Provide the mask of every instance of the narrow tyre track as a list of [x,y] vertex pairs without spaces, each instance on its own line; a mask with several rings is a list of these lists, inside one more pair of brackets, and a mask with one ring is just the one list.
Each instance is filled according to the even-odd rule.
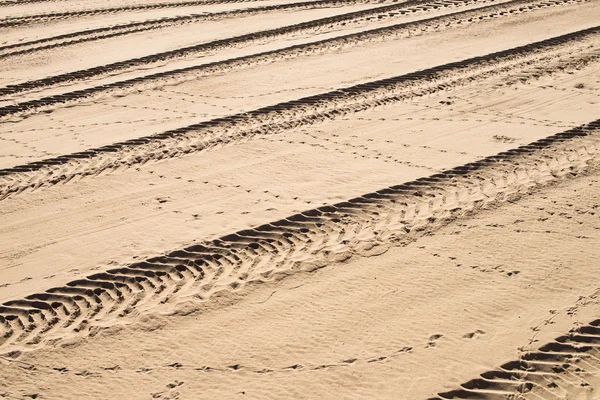
[[505,363],[498,368],[484,373],[477,378],[465,383],[458,389],[438,394],[428,400],[469,399],[467,400],[523,399],[527,398],[554,400],[565,399],[564,394],[573,391],[581,390],[582,387],[591,386],[587,381],[586,375],[600,371],[600,318],[587,324],[571,330],[568,334],[560,336],[540,347],[535,351],[526,352],[517,360]]
[[[203,21],[231,17],[245,16],[270,11],[280,11],[289,8],[275,8],[283,6],[276,6],[260,7],[249,9],[207,14],[196,14],[151,20],[88,30],[27,42],[17,43],[0,47],[0,59],[10,57],[92,41],[122,36],[135,33]],[[367,10],[357,11],[297,24],[289,26],[296,32],[325,27],[331,28],[336,25],[360,22],[366,20],[375,20],[379,21],[399,15],[436,10],[442,8],[454,7],[469,4],[469,2],[461,1],[454,1],[408,0],[399,4],[395,4],[372,8]],[[285,5],[292,9],[303,9],[305,2]],[[337,2],[318,2],[329,4],[333,7]],[[493,0],[476,0],[481,4]],[[340,5],[344,5],[347,1],[343,1]],[[283,33],[290,34],[291,30]],[[309,2],[313,5],[317,2]]]
[[297,270],[318,268],[339,257],[346,258],[355,252],[370,251],[373,247],[406,243],[446,223],[457,215],[472,211],[490,203],[504,201],[539,186],[586,170],[591,162],[596,166],[600,158],[600,119],[589,124],[539,140],[530,144],[427,177],[360,196],[350,200],[306,211],[284,219],[197,244],[156,257],[91,275],[22,299],[5,302],[0,307],[0,347],[8,351],[15,346],[37,346],[62,337],[68,332],[84,332],[92,321],[105,322],[192,295],[205,300],[222,291],[236,291],[246,286],[280,278]]
[[600,27],[594,27],[532,44],[386,79],[371,82],[258,109],[253,111],[212,120],[150,136],[133,139],[85,151],[34,162],[11,168],[0,170],[0,199],[23,191],[68,181],[74,178],[97,174],[104,171],[141,164],[149,161],[171,158],[251,138],[257,135],[274,134],[302,126],[306,126],[414,97],[439,92],[451,87],[500,75],[509,77],[524,71],[531,77],[580,66],[600,59],[600,49],[589,44],[600,32]]

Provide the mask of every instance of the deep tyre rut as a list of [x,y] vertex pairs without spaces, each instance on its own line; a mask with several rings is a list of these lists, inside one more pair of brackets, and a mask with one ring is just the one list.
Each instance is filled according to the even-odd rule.
[[200,243],[143,261],[97,273],[22,299],[5,302],[0,308],[0,346],[9,351],[16,346],[33,347],[59,339],[69,332],[87,331],[91,323],[108,323],[113,319],[155,308],[161,304],[192,296],[196,299],[207,300],[222,291],[238,291],[246,286],[280,278],[299,270],[313,270],[333,261],[346,259],[355,253],[367,254],[381,247],[404,244],[447,223],[458,216],[486,206],[508,200],[535,188],[584,171],[592,164],[597,166],[600,159],[600,119],[587,125],[554,135],[521,147],[427,177],[360,196],[347,201],[306,211],[281,220]]

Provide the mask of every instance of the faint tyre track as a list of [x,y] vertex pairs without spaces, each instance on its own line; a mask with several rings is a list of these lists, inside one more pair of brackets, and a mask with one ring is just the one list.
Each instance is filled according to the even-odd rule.
[[[590,0],[515,0],[506,3],[444,15],[437,17],[368,30],[324,40],[212,63],[159,73],[44,98],[20,103],[0,108],[0,117],[36,108],[87,98],[94,94],[116,89],[121,89],[158,79],[162,79],[190,72],[215,71],[222,72],[225,67],[246,66],[250,63],[271,62],[277,58],[284,59],[301,56],[311,53],[317,53],[379,40],[388,40],[401,37],[406,37],[422,32],[447,29],[453,26],[460,26],[485,20],[521,13],[552,6],[585,2]],[[57,85],[69,82],[79,81],[165,60],[234,47],[322,26],[323,21],[317,20],[309,22],[219,40],[152,55],[63,74],[7,86],[0,89],[0,95],[5,96]],[[417,6],[407,6],[406,12],[417,10],[473,4],[490,0],[453,0],[445,1],[436,0]]]
[[[5,7],[23,5],[27,4],[44,3],[49,3],[54,1],[52,0],[11,0],[7,1],[0,1],[0,7]],[[258,0],[205,0],[196,2],[200,5],[225,4],[236,3],[255,2]],[[181,4],[176,2],[172,4]],[[63,1],[61,0],[53,0],[56,1]],[[168,2],[164,4],[169,4]]]
[[[0,58],[4,58],[19,55],[27,54],[37,51],[57,48],[79,43],[114,37],[151,30],[175,26],[184,24],[230,17],[245,16],[268,11],[278,11],[292,9],[316,8],[314,4],[323,7],[348,4],[348,0],[344,0],[339,3],[326,1],[296,3],[216,13],[198,14],[157,19],[77,32],[28,42],[17,43],[5,46],[0,46]],[[426,12],[444,7],[459,6],[469,4],[469,2],[459,1],[446,2],[426,0],[409,0],[398,4],[388,5],[365,10],[352,12],[293,25],[289,27],[297,32],[326,26],[331,27],[343,22],[354,23],[367,19],[375,18],[379,20],[397,15],[396,12],[402,15],[422,11]],[[489,0],[475,0],[483,4]],[[42,45],[54,41],[61,41],[57,43]],[[283,33],[292,33],[288,29]]]
[[593,387],[587,381],[590,374],[597,374],[600,369],[600,318],[585,325],[573,329],[565,335],[560,336],[550,342],[543,345],[535,351],[526,352],[516,360],[506,363],[496,369],[483,373],[477,378],[464,383],[458,389],[441,393],[428,400],[466,399],[470,400],[481,399],[545,399],[552,400],[565,399],[565,393],[579,390],[583,387],[588,386]]
[[27,190],[69,181],[74,178],[98,174],[102,172],[142,164],[152,160],[159,160],[176,157],[214,147],[249,139],[257,135],[271,135],[302,126],[307,126],[414,97],[438,92],[453,87],[499,75],[522,80],[574,67],[578,68],[585,64],[600,59],[600,50],[594,40],[600,32],[600,27],[594,27],[532,44],[382,80],[371,82],[258,109],[253,111],[216,119],[146,137],[142,137],[85,151],[34,162],[11,168],[0,170],[0,199]]
[[263,225],[192,245],[169,253],[91,275],[22,299],[5,302],[0,307],[0,346],[9,351],[15,347],[43,345],[47,340],[59,339],[69,332],[84,332],[94,320],[104,324],[112,319],[154,308],[160,304],[192,296],[197,299],[206,300],[222,292],[237,291],[246,286],[280,278],[299,270],[313,270],[333,261],[346,259],[356,253],[367,254],[377,247],[406,243],[443,225],[452,219],[487,205],[512,199],[520,194],[562,178],[585,171],[592,164],[597,167],[600,157],[600,119],[589,124],[542,139],[527,145],[433,175],[357,197],[346,201],[309,210]]
[[[31,15],[27,16],[6,18],[0,21],[0,27],[12,27],[27,24],[38,24],[60,20],[66,20],[71,18],[102,15],[130,11],[136,11],[154,9],[164,9],[180,7],[201,6],[215,3],[207,3],[203,1],[189,1],[191,2],[173,3],[162,3],[143,5],[76,11],[49,14]],[[279,11],[309,9],[323,8],[327,8],[364,2],[368,2],[368,0],[319,0],[315,1],[307,1],[296,3],[280,4],[250,8],[197,15],[191,16],[198,18],[204,17],[204,20],[215,19],[226,17],[236,17],[263,13],[269,11]]]

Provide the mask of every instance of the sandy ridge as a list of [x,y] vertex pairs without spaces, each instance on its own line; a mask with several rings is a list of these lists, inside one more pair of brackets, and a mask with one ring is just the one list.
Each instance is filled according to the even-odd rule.
[[355,254],[378,254],[391,245],[401,245],[466,213],[497,202],[505,201],[531,189],[586,170],[590,164],[597,165],[600,148],[600,119],[587,125],[542,139],[525,146],[408,183],[387,188],[340,203],[311,210],[268,224],[197,244],[157,257],[92,275],[23,299],[5,302],[0,308],[3,347],[10,349],[41,344],[50,336],[57,340],[67,332],[85,331],[92,319],[103,321],[153,308],[172,299],[190,296],[204,301],[221,292],[239,291],[247,286],[283,277],[298,270],[313,270],[333,261],[345,260]]
[[519,81],[534,78],[571,67],[578,68],[587,63],[597,60],[600,54],[590,43],[600,31],[600,27],[596,27],[520,47],[379,81],[376,81],[259,109],[249,112],[217,119],[147,137],[138,138],[86,151],[30,163],[0,171],[0,194],[2,198],[27,190],[69,181],[75,177],[94,175],[106,171],[143,164],[149,161],[175,157],[250,138],[257,135],[272,134],[305,125],[310,125],[368,109],[439,91],[500,75],[512,76]]

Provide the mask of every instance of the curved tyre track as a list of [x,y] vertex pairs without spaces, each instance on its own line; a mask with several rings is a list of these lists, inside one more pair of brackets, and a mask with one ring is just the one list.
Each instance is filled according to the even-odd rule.
[[[387,40],[426,31],[446,29],[452,26],[457,26],[534,10],[551,6],[584,2],[589,0],[515,0],[502,4],[494,5],[391,26],[369,30],[314,42],[208,64],[159,73],[63,94],[3,107],[0,107],[0,117],[42,106],[57,104],[89,97],[93,94],[113,89],[119,89],[140,83],[198,70],[217,70],[234,65],[246,65],[263,61],[273,61],[274,57],[287,58],[330,50],[335,47],[345,47],[375,40]],[[118,71],[180,57],[238,46],[321,26],[323,21],[318,20],[219,40],[152,55],[63,74],[7,86],[0,89],[0,95],[5,96],[57,85],[69,82],[79,81]],[[418,6],[407,6],[405,11],[439,8],[440,0],[435,0]],[[449,0],[445,6],[467,5],[490,0]]]
[[284,219],[197,244],[156,257],[91,275],[25,298],[6,302],[0,306],[0,346],[9,350],[12,345],[38,345],[49,339],[60,339],[68,332],[85,330],[93,319],[102,322],[142,311],[173,299],[191,296],[205,300],[222,291],[235,291],[245,286],[279,278],[300,269],[313,269],[325,265],[327,260],[346,259],[357,251],[369,251],[373,246],[405,243],[446,223],[460,213],[469,212],[489,203],[502,201],[565,176],[585,170],[590,163],[598,164],[600,153],[600,119],[589,124],[539,140],[530,144],[427,177],[360,196],[350,200],[306,211]]
[[550,342],[545,344],[535,351],[527,352],[518,359],[504,364],[498,368],[484,373],[477,378],[462,384],[459,389],[441,393],[428,400],[466,399],[470,400],[481,399],[491,400],[498,399],[522,399],[529,398],[528,393],[532,394],[531,399],[564,399],[564,393],[573,390],[578,390],[586,386],[591,386],[586,380],[586,375],[590,373],[597,373],[600,368],[600,318],[587,324],[571,330],[568,334],[560,336]]
[[[279,11],[284,9],[274,7],[307,8],[297,4],[306,4],[308,2],[275,6],[261,7],[245,10],[226,11],[221,13],[201,14],[163,18],[83,31],[21,43],[17,43],[5,46],[0,46],[0,52],[9,51],[0,55],[0,58],[4,58],[19,55],[27,54],[38,51],[63,47],[75,44],[120,36],[151,30],[208,20],[214,20],[225,17],[231,17],[251,15],[253,10],[257,13],[268,11]],[[463,6],[471,3],[467,1],[452,1],[448,2],[425,0],[410,0],[400,3],[347,13],[297,24],[289,26],[296,32],[323,27],[330,27],[342,23],[354,23],[375,18],[379,21],[392,17],[398,14],[402,15],[410,13],[423,12],[454,6]],[[62,42],[44,45],[41,44],[68,39],[74,39]],[[309,4],[321,3],[335,5],[336,2],[310,2]],[[474,0],[479,3],[484,3],[493,0]],[[285,34],[292,33],[286,29]],[[341,4],[346,4],[345,0]],[[32,47],[38,45],[43,46]]]
[[34,162],[11,168],[0,170],[0,199],[23,191],[68,181],[74,178],[97,174],[103,171],[142,164],[151,160],[167,159],[250,138],[257,135],[274,134],[302,126],[306,126],[414,97],[438,92],[454,86],[461,85],[501,74],[510,77],[521,71],[533,77],[582,65],[600,59],[600,50],[590,46],[584,39],[595,39],[600,32],[600,27],[594,27],[532,44],[444,65],[391,78],[371,82],[262,108],[256,110],[204,122],[150,136],[133,139],[85,151]]

